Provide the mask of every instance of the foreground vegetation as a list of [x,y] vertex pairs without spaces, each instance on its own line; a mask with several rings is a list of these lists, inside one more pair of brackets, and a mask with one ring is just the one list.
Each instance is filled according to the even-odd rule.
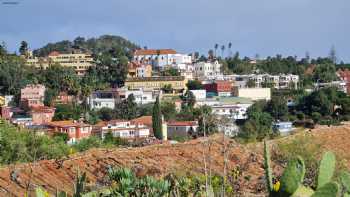
[[[232,184],[232,182],[223,182],[223,177],[216,175],[212,176],[208,183],[206,183],[206,179],[203,175],[183,176],[179,176],[172,174],[168,174],[167,176],[158,179],[151,176],[137,177],[129,168],[108,168],[107,177],[108,182],[106,188],[96,191],[87,191],[89,190],[86,184],[87,178],[85,173],[77,176],[74,186],[74,196],[85,197],[97,196],[112,197],[170,197],[191,196],[195,197],[210,196],[234,196],[235,194]],[[39,187],[40,188],[36,188],[36,197],[43,197],[49,195],[46,191]],[[64,192],[57,192],[57,197],[65,197],[68,195]]]
[[333,179],[335,170],[336,162],[336,158],[333,152],[326,152],[323,156],[318,168],[317,185],[313,188],[309,186],[304,186],[305,168],[305,163],[302,157],[298,156],[294,156],[288,163],[282,175],[279,180],[274,180],[271,165],[269,147],[265,140],[264,145],[265,171],[265,175],[269,196],[273,197],[284,196],[288,196],[323,197],[327,197],[350,196],[350,175],[347,171],[342,171],[340,177],[340,184]]
[[106,147],[114,147],[122,145],[127,145],[127,142],[119,138],[114,138],[111,134],[107,134],[105,139],[103,140],[97,137],[92,137],[83,139],[76,144],[70,146],[65,143],[67,135],[59,134],[52,137],[45,135],[41,135],[40,131],[24,129],[8,124],[0,119],[0,165],[6,165],[15,163],[30,162],[34,162],[39,160],[52,159],[58,159],[74,153],[87,150],[91,148]]

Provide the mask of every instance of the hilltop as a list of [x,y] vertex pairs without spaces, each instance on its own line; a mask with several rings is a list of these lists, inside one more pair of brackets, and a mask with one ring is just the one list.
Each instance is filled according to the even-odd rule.
[[110,35],[103,35],[97,38],[91,38],[87,39],[83,37],[76,37],[73,41],[65,40],[53,43],[49,43],[41,48],[34,50],[33,53],[37,56],[43,57],[48,55],[51,51],[57,51],[63,53],[71,53],[75,50],[79,50],[85,52],[89,52],[95,54],[103,53],[105,52],[109,52],[110,50],[114,50],[115,55],[120,56],[124,55],[130,57],[131,57],[132,53],[135,49],[140,48],[136,44],[120,36]]

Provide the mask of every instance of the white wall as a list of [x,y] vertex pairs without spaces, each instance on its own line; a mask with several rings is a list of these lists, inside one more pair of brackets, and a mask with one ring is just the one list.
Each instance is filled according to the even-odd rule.
[[206,90],[190,90],[193,94],[195,96],[196,100],[201,100],[206,99]]
[[237,93],[237,95],[238,97],[249,98],[253,100],[271,100],[271,89],[269,88],[238,88]]

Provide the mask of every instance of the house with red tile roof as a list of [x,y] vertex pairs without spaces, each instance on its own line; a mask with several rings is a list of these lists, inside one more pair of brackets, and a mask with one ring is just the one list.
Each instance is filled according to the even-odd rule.
[[99,123],[94,126],[95,133],[97,131],[100,135],[102,139],[104,139],[106,135],[106,134],[110,132],[114,137],[118,137],[126,139],[133,139],[131,140],[142,138],[146,138],[150,137],[150,132],[151,128],[147,125],[142,122],[143,121],[123,120],[109,120],[111,121],[106,121]]
[[87,138],[91,136],[92,127],[91,125],[80,122],[68,120],[64,121],[57,121],[49,122],[47,125],[49,129],[48,130],[49,134],[55,135],[53,134],[58,133],[64,133],[68,134],[69,139],[67,143],[69,144],[73,144],[82,139]]
[[181,64],[188,64],[192,63],[192,57],[186,54],[180,54],[175,51],[176,50],[170,49],[141,49],[135,51],[133,61],[141,63],[146,63],[151,64],[154,68],[158,68],[162,69],[166,66],[176,65]]

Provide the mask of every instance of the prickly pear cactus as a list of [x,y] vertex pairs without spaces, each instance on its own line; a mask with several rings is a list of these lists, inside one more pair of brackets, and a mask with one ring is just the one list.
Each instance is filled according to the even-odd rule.
[[340,176],[341,185],[342,185],[344,192],[344,197],[350,197],[350,173],[349,173],[345,171],[343,171]]
[[299,157],[296,158],[289,161],[285,170],[281,178],[281,187],[279,193],[280,191],[281,196],[292,196],[302,183],[305,173],[305,165],[303,159]]
[[317,188],[320,188],[324,186],[325,184],[330,182],[331,181],[334,174],[336,159],[334,153],[330,152],[326,152],[323,156],[321,162],[320,162]]
[[329,182],[325,184],[322,187],[318,188],[315,192],[311,197],[337,197],[339,195],[340,191],[338,183],[334,182]]

